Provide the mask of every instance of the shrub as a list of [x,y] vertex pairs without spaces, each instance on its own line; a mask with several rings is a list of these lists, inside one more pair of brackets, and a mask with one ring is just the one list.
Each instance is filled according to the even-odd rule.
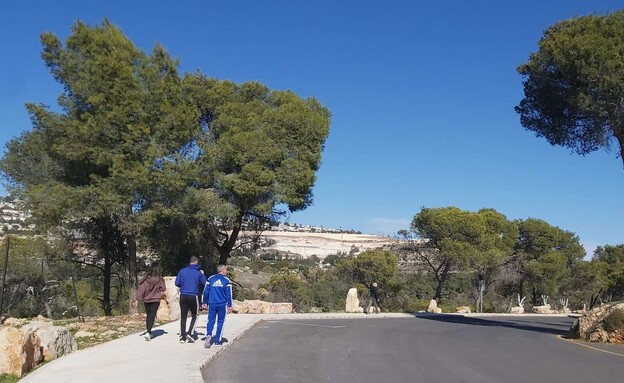
[[606,331],[611,332],[618,330],[624,330],[624,309],[616,309],[606,316],[603,323],[603,327]]
[[15,383],[19,381],[19,378],[13,375],[7,374],[0,374],[0,383]]

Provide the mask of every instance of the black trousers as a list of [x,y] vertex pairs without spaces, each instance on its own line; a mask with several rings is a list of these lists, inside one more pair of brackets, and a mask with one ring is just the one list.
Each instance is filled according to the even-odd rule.
[[365,309],[366,314],[367,313],[371,312],[370,311],[371,306],[374,306],[378,314],[380,311],[378,304],[378,299],[374,297],[370,297],[369,300],[368,304]]
[[160,303],[160,301],[156,302],[144,302],[145,309],[146,315],[147,313],[146,321],[146,325],[147,333],[151,334],[152,329],[155,321],[156,316]]
[[[199,303],[198,296],[190,295],[182,295],[181,293],[179,301],[180,302],[181,318],[180,336],[184,337],[188,334],[192,334],[194,329],[198,311],[199,311]],[[191,322],[188,331],[186,329],[186,323],[189,309],[191,313]]]

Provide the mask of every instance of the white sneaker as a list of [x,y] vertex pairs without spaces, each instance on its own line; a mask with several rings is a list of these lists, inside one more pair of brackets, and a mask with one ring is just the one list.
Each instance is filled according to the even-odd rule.
[[147,333],[145,334],[143,335],[145,336],[143,336],[146,341],[150,341],[152,337],[151,338],[151,334]]

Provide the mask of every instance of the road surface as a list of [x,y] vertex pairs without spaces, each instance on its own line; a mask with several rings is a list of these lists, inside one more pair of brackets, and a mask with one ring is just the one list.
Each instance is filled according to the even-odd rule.
[[470,317],[439,315],[427,315],[409,319],[355,319],[283,321],[263,321],[240,340],[222,353],[205,368],[203,374],[205,382],[246,382],[263,383],[286,382],[380,382],[474,383],[579,382],[622,382],[624,375],[624,346],[599,346],[593,349],[556,337],[566,333],[574,319],[569,318],[503,317]]

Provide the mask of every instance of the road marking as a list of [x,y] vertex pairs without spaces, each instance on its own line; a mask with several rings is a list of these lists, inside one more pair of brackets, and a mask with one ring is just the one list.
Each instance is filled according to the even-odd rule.
[[563,336],[559,335],[555,336],[561,340],[563,340],[583,347],[597,351],[617,356],[624,358],[624,354],[622,354],[615,352],[607,350],[605,350],[595,347],[573,340],[564,338]]
[[313,327],[330,328],[330,329],[343,328],[348,327],[346,326],[333,326],[321,325],[305,323],[294,322],[286,321],[281,321],[269,320],[266,322],[274,323],[289,324],[294,325],[309,326]]

